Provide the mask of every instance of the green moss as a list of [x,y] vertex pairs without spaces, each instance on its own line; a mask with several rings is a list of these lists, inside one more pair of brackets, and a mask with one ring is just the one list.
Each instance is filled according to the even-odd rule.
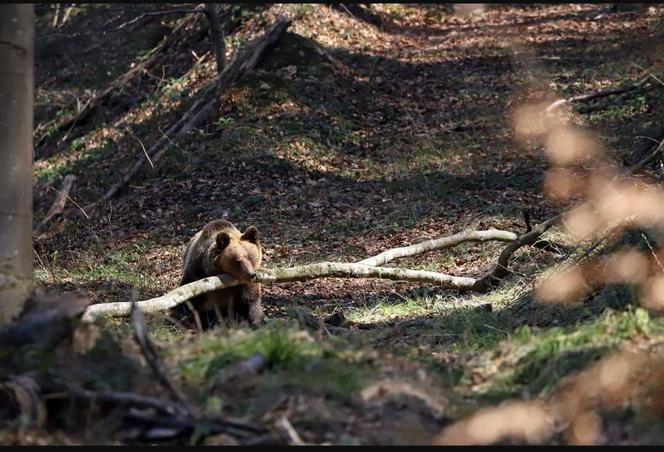
[[216,382],[223,381],[229,369],[236,363],[258,353],[266,357],[267,369],[259,375],[259,380],[253,387],[254,392],[259,393],[289,390],[302,391],[345,398],[361,388],[365,373],[365,366],[357,364],[362,355],[348,351],[348,343],[322,342],[313,339],[307,332],[293,328],[287,323],[274,321],[260,330],[250,330],[239,328],[224,331],[220,329],[211,331],[195,338],[183,348],[187,351],[170,350],[173,358],[177,360],[181,377],[188,386],[198,388],[212,388]]
[[392,301],[383,300],[371,306],[367,306],[350,309],[346,314],[348,319],[353,322],[363,323],[399,319],[403,319],[425,314],[431,311],[431,305],[434,301],[432,299],[424,297],[425,298],[409,298]]
[[[477,395],[481,398],[489,400],[499,400],[509,396],[515,396],[525,389],[533,395],[551,390],[562,377],[579,370],[613,350],[622,342],[636,337],[664,331],[664,324],[660,321],[654,321],[649,318],[647,311],[637,308],[622,312],[608,311],[591,322],[563,328],[555,327],[540,332],[525,326],[516,330],[509,340],[500,345],[501,363],[498,370],[479,386]],[[459,383],[463,385],[472,385],[472,368]],[[489,352],[485,357],[488,362],[493,359],[494,352]],[[478,364],[486,361],[479,359]]]

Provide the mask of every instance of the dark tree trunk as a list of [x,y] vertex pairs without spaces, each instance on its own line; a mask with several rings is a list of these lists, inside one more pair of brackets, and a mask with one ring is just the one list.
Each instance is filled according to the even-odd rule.
[[209,23],[210,31],[210,36],[212,41],[217,67],[217,72],[221,73],[225,66],[225,55],[226,51],[225,44],[225,39],[222,33],[219,16],[216,9],[216,5],[207,3],[204,7],[204,10]]

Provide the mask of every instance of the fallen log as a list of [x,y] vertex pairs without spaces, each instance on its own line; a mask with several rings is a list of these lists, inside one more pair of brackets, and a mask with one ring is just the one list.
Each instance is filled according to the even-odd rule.
[[[418,254],[428,251],[450,247],[471,240],[493,240],[508,241],[511,233],[497,230],[479,231],[471,231],[406,247],[393,249],[356,263],[324,262],[288,268],[272,269],[258,269],[255,282],[264,284],[303,281],[332,277],[343,278],[372,278],[433,284],[443,288],[481,292],[485,292],[510,273],[507,266],[512,254],[523,246],[535,244],[543,233],[551,227],[560,219],[559,215],[537,226],[527,233],[519,236],[514,234],[515,239],[501,253],[496,268],[481,279],[449,275],[438,272],[373,266],[365,263],[377,262],[384,263],[397,258]],[[195,281],[177,288],[159,297],[137,302],[135,306],[145,313],[154,313],[168,310],[195,297],[212,291],[239,285],[239,281],[226,274],[220,274]],[[103,317],[125,317],[130,315],[132,302],[98,303],[87,308],[81,320],[90,321]]]
[[[329,277],[362,278],[375,278],[436,284],[440,287],[462,290],[472,289],[476,281],[474,278],[452,276],[436,272],[396,268],[374,267],[366,265],[353,263],[322,262],[313,264],[281,269],[258,269],[255,281],[263,284],[274,283],[304,281]],[[224,274],[206,278],[181,286],[166,294],[152,299],[136,302],[137,307],[145,313],[153,313],[167,310],[199,295],[216,290],[238,285],[241,283],[228,275]],[[104,316],[123,317],[128,316],[131,311],[132,302],[116,302],[95,304],[87,309],[82,319],[86,321],[91,321]]]
[[[539,241],[540,236],[557,221],[557,217],[536,227],[521,235],[508,231],[494,229],[474,231],[463,231],[454,235],[389,250],[356,263],[345,263],[325,262],[280,269],[258,269],[256,281],[264,284],[310,280],[331,277],[362,278],[373,278],[428,283],[441,287],[459,290],[486,291],[494,284],[509,273],[507,266],[510,256],[522,246],[540,243],[542,248],[547,249],[553,246],[547,241]],[[430,251],[450,248],[469,241],[490,241],[488,240],[513,242],[501,254],[497,268],[483,278],[479,279],[448,275],[436,272],[398,268],[388,268],[379,266],[396,259],[420,254]],[[154,313],[168,310],[199,295],[216,290],[241,284],[229,275],[221,274],[193,282],[177,288],[159,297],[136,302],[136,307],[145,313]],[[132,302],[98,303],[88,308],[81,319],[88,322],[103,317],[125,317],[131,314]]]
[[[398,258],[416,255],[430,251],[448,248],[470,241],[518,241],[521,247],[531,238],[523,239],[515,233],[494,229],[475,231],[464,231],[450,236],[389,250],[356,263],[343,263],[325,262],[283,269],[258,269],[256,282],[265,283],[273,283],[303,281],[329,277],[373,278],[430,283],[443,287],[461,290],[480,290],[475,278],[452,276],[436,272],[395,268],[387,268],[378,266]],[[234,286],[240,283],[229,275],[223,274],[202,279],[177,288],[159,297],[137,302],[135,306],[145,313],[152,313],[165,311],[201,294],[220,289]],[[91,321],[104,316],[120,317],[129,316],[133,302],[99,303],[88,308],[83,316],[83,321]],[[542,234],[537,226],[534,230],[524,235],[529,237]]]

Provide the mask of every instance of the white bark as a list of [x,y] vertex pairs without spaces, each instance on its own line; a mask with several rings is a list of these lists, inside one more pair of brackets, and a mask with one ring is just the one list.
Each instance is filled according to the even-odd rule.
[[[194,297],[211,291],[233,286],[240,283],[228,275],[220,275],[202,279],[179,287],[164,295],[150,299],[136,302],[137,307],[144,313],[152,313],[164,311],[176,306],[181,303]],[[113,317],[129,317],[131,310],[132,302],[116,302],[114,303],[102,303],[89,306],[86,310],[82,317],[82,321],[91,321],[97,318],[108,316]]]
[[[481,279],[454,276],[430,271],[380,267],[384,264],[398,258],[416,255],[429,251],[449,248],[470,241],[501,241],[514,243],[506,257],[501,254],[501,259],[506,261],[513,252],[520,247],[533,242],[542,232],[538,226],[535,231],[520,236],[512,232],[494,229],[475,231],[465,231],[449,236],[423,242],[405,247],[391,249],[356,263],[345,263],[325,262],[287,268],[267,269],[258,269],[256,282],[265,284],[311,280],[330,277],[347,278],[373,278],[426,283],[449,289],[483,291],[489,288],[488,280],[498,271],[500,278],[507,269],[499,265],[498,269]],[[228,275],[216,275],[187,284],[159,297],[137,302],[137,306],[143,313],[152,313],[166,311],[194,297],[212,291],[241,284]],[[117,302],[96,304],[88,307],[83,317],[83,321],[92,321],[103,316],[122,317],[130,316],[132,302]]]
[[360,264],[375,266],[380,266],[395,259],[421,254],[425,252],[453,247],[465,242],[472,241],[498,241],[511,242],[517,239],[518,235],[512,232],[494,229],[489,230],[471,231],[463,231],[450,236],[430,240],[405,247],[396,248],[388,250],[377,255],[358,262]]
[[[447,288],[460,289],[471,289],[476,282],[475,278],[459,277],[429,271],[376,267],[354,263],[345,263],[324,262],[282,269],[258,269],[256,282],[263,283],[275,283],[301,281],[330,277],[359,278],[374,278],[429,283]],[[241,284],[228,275],[219,275],[202,279],[182,286],[162,296],[136,303],[138,308],[145,313],[152,313],[165,311],[191,298],[212,291]],[[131,311],[132,302],[117,302],[96,304],[88,307],[82,318],[85,322],[106,316],[121,317],[128,316]]]

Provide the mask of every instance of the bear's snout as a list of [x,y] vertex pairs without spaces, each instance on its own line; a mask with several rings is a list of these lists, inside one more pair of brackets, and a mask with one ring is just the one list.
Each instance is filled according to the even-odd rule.
[[253,268],[249,262],[242,260],[244,261],[240,261],[240,265],[242,277],[240,279],[248,282],[252,281],[256,279],[256,274]]

